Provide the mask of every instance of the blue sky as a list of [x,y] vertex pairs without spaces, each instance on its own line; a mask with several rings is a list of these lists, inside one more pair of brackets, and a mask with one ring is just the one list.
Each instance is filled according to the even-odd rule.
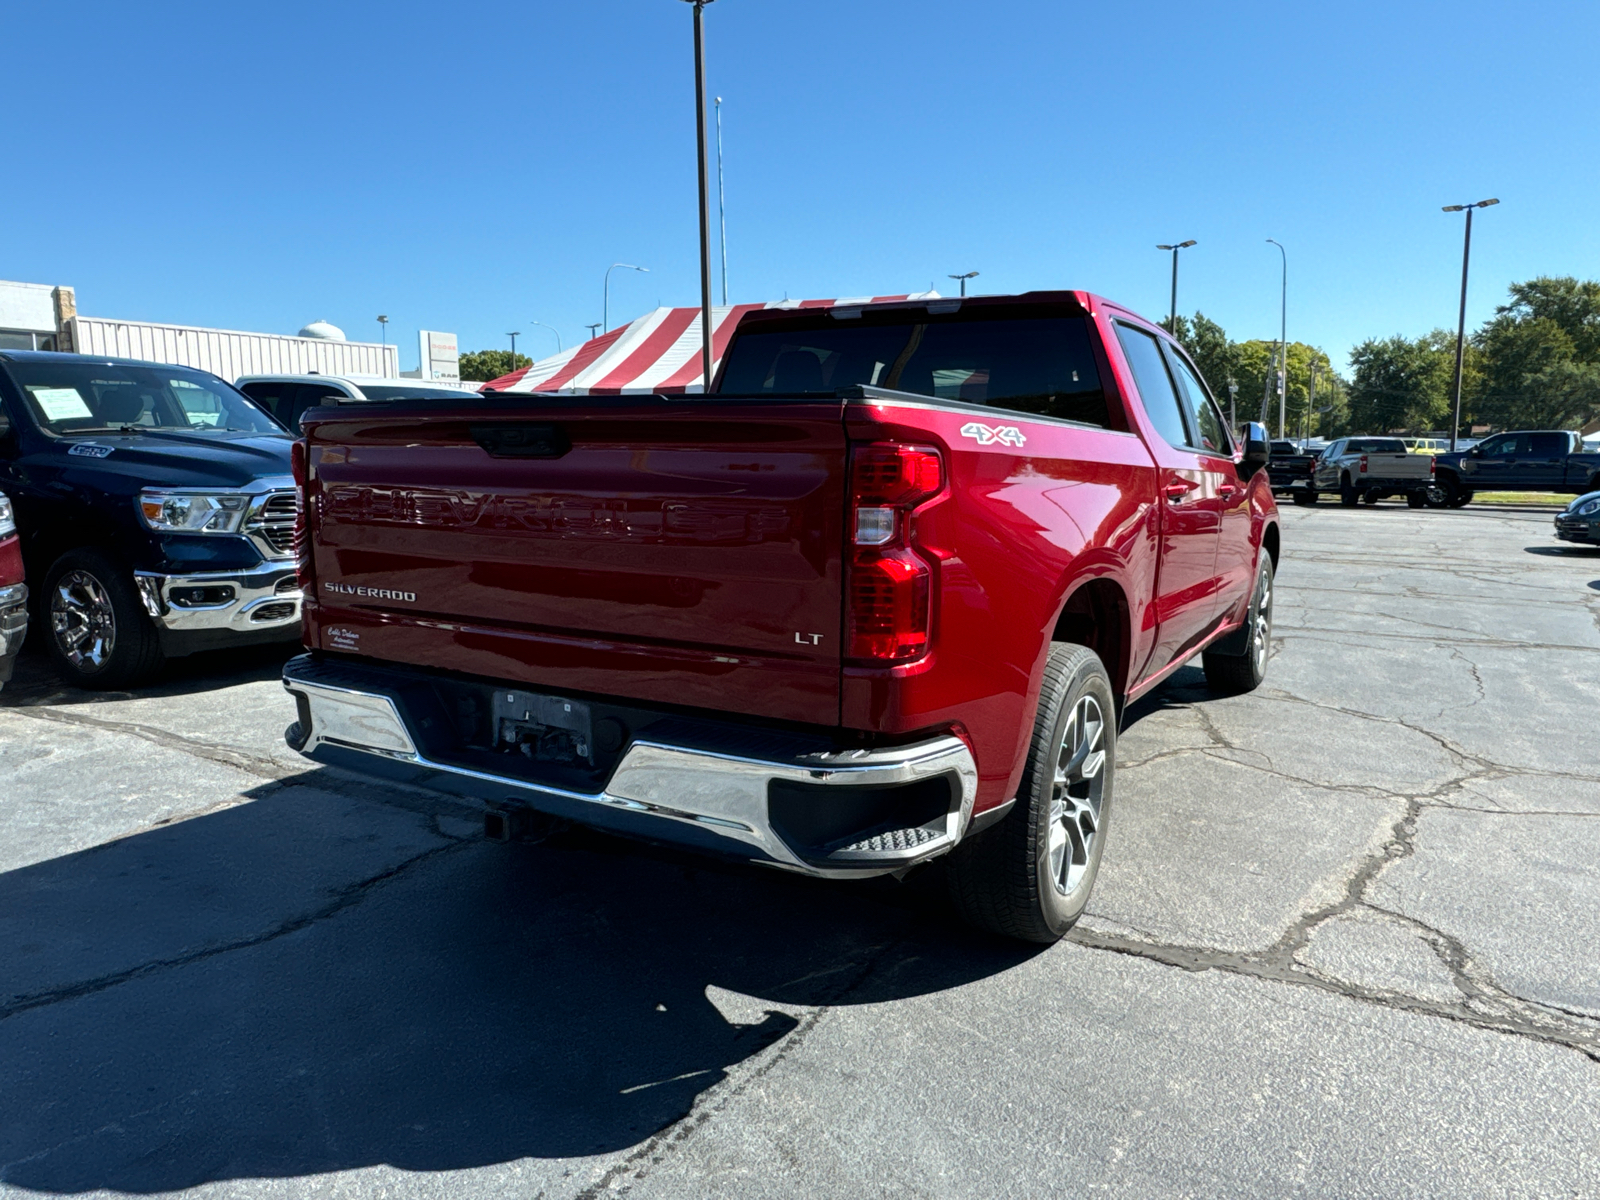
[[[1548,272],[1600,277],[1598,3],[1087,4],[1033,0],[717,0],[707,8],[709,89],[724,97],[731,300],[955,289],[945,274],[977,268],[979,292],[1088,287],[1159,318],[1167,308],[1169,259],[1154,244],[1195,237],[1182,262],[1179,310],[1202,309],[1237,338],[1277,336],[1279,239],[1289,252],[1289,337],[1322,345],[1338,361],[1362,338],[1455,324],[1462,218],[1440,213],[1443,203],[1502,198],[1476,221],[1470,322],[1487,317],[1511,280]],[[458,331],[463,349],[504,346],[510,329],[537,358],[556,345],[531,319],[555,326],[569,345],[600,317],[602,272],[617,259],[651,268],[613,274],[613,324],[657,305],[698,303],[689,5],[673,0],[392,3],[380,5],[77,4],[70,16],[37,4],[9,11],[4,97],[10,135],[0,277],[76,286],[81,311],[94,315],[291,333],[317,317],[374,341],[381,311],[411,368],[417,327]]]

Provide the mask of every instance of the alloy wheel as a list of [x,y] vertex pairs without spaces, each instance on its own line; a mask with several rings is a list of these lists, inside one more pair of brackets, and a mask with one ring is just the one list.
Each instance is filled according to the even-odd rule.
[[1257,676],[1264,676],[1270,646],[1273,588],[1273,575],[1269,569],[1261,573],[1252,615],[1251,651]]
[[98,671],[105,666],[115,648],[116,624],[111,599],[104,586],[94,575],[82,570],[72,570],[60,578],[51,599],[50,617],[52,630],[58,649],[73,667],[84,672]]
[[1104,715],[1095,697],[1086,694],[1077,701],[1065,725],[1053,780],[1049,823],[1048,856],[1050,876],[1061,895],[1071,895],[1081,884],[1090,865],[1101,826],[1105,786]]

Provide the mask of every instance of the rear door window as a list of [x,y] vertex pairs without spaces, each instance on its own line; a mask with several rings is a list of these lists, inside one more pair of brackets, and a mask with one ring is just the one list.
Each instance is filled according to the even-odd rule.
[[1191,439],[1182,411],[1181,402],[1156,338],[1146,332],[1119,322],[1116,326],[1117,336],[1127,358],[1146,412],[1164,439],[1175,447],[1188,447]]
[[296,386],[293,382],[260,381],[243,384],[240,389],[281,423],[287,425],[293,402],[293,397]]
[[1531,456],[1538,458],[1551,458],[1563,456],[1569,451],[1570,437],[1566,433],[1547,432],[1531,434]]

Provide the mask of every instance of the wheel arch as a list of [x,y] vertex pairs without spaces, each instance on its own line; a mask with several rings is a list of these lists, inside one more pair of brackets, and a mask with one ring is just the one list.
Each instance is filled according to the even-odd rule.
[[1119,714],[1125,701],[1131,673],[1132,633],[1131,609],[1126,590],[1118,580],[1107,574],[1079,579],[1071,586],[1059,612],[1050,637],[1051,642],[1086,646],[1098,655],[1110,676]]
[[1270,521],[1263,526],[1260,545],[1270,555],[1275,575],[1278,569],[1280,553],[1280,536],[1278,522]]

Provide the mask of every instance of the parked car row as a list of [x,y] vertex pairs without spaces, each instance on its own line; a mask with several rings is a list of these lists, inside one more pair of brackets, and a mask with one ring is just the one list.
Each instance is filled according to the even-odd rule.
[[125,687],[150,675],[165,659],[216,648],[299,640],[302,598],[292,557],[298,498],[290,466],[293,425],[306,408],[332,402],[373,402],[407,396],[461,400],[474,394],[461,389],[402,381],[320,376],[259,376],[244,380],[244,391],[208,373],[177,366],[32,351],[0,351],[0,519],[0,682],[7,678],[28,622],[30,596],[24,578],[36,581],[30,607],[60,675],[75,685],[100,688]]

